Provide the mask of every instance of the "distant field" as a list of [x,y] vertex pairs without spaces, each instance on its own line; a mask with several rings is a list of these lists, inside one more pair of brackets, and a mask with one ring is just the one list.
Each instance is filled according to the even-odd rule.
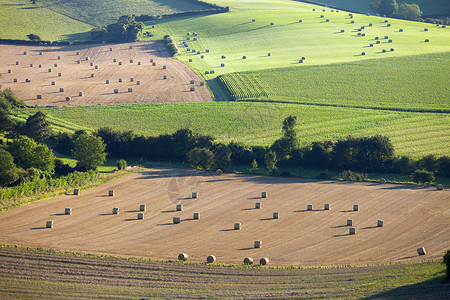
[[[319,10],[311,11],[314,6],[300,2],[279,0],[272,2],[265,0],[256,7],[245,1],[229,12],[215,15],[169,19],[158,21],[155,28],[148,22],[146,29],[154,33],[154,38],[158,39],[167,34],[174,36],[178,43],[182,53],[178,58],[207,79],[212,79],[218,75],[236,72],[263,70],[284,67],[294,67],[303,68],[310,65],[320,65],[358,61],[374,58],[394,57],[444,52],[450,52],[450,29],[433,26],[429,24],[393,19],[389,19],[390,28],[384,22],[385,18],[373,16],[357,15],[352,19],[344,12],[332,12],[329,8],[325,13]],[[189,31],[198,33],[196,42],[193,36],[186,36]],[[365,37],[356,35],[361,25],[366,27],[359,33],[364,33]],[[375,44],[375,37],[381,37],[380,45]],[[205,71],[215,71],[214,75],[205,75]],[[303,57],[307,58],[301,65],[298,61]],[[182,42],[187,42],[189,47],[184,47]],[[424,39],[429,39],[430,43],[425,43]],[[382,54],[383,48],[389,51]],[[375,47],[368,47],[371,42]],[[423,31],[426,26],[429,31]],[[389,48],[394,48],[393,53]],[[349,23],[353,20],[354,24]]]
[[[220,142],[239,141],[249,145],[269,145],[281,136],[281,121],[290,114],[298,116],[298,134],[301,145],[305,146],[315,141],[334,140],[350,135],[363,136],[377,134],[382,134],[391,138],[397,154],[406,155],[417,158],[427,154],[450,155],[450,127],[450,115],[443,113],[421,113],[349,108],[313,106],[294,104],[235,102],[217,102],[213,103],[177,103],[94,106],[66,108],[41,108],[47,114],[50,122],[61,130],[96,129],[106,126],[122,130],[132,130],[136,133],[148,136],[171,133],[181,128],[189,127],[198,132],[215,136]],[[22,117],[34,113],[36,109],[27,109],[16,112]]]
[[238,100],[253,100],[284,101],[313,104],[349,106],[406,110],[442,111],[450,112],[450,99],[449,70],[450,52],[444,53],[371,60],[367,60],[350,63],[333,64],[321,66],[291,67],[287,68],[248,72],[234,73],[222,75],[217,79],[229,90],[230,99]]
[[7,39],[17,39],[28,40],[26,35],[31,34],[36,34],[43,40],[48,40],[52,41],[59,40],[84,40],[89,39],[89,34],[85,33],[91,30],[92,26],[83,22],[75,20],[67,16],[55,12],[43,5],[43,1],[38,0],[36,5],[32,5],[30,1],[20,0],[4,0],[0,2],[0,38]]
[[[450,14],[450,2],[446,0],[417,0],[413,1],[409,0],[398,0],[396,1],[399,5],[405,3],[414,3],[418,4],[420,8],[424,15],[439,15]],[[316,0],[315,2],[321,3],[329,5],[343,9],[362,13],[366,13],[371,12],[370,7],[370,0]]]

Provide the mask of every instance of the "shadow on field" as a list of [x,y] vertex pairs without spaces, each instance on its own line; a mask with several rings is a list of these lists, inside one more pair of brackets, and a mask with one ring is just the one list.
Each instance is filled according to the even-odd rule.
[[450,281],[443,282],[443,277],[439,277],[434,279],[411,285],[407,285],[403,286],[387,291],[376,294],[362,299],[370,300],[379,299],[445,299],[450,299]]

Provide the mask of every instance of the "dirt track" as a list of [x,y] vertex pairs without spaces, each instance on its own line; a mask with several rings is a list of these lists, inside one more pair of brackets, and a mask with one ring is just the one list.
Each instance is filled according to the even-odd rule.
[[[192,102],[213,101],[205,85],[200,86],[201,79],[187,66],[169,56],[162,42],[139,43],[54,47],[44,46],[22,46],[0,45],[0,73],[3,77],[0,82],[3,88],[11,88],[18,97],[30,105],[53,106],[73,106],[102,104],[106,105],[111,104],[149,103],[166,102]],[[115,94],[113,89],[118,89],[119,93]],[[66,101],[67,96],[71,97],[71,101]],[[37,99],[37,95],[41,95],[42,99]],[[152,65],[151,58],[157,65]],[[60,88],[64,88],[64,92],[60,92]],[[128,92],[128,88],[132,88],[132,92]],[[165,74],[168,79],[162,79]],[[111,80],[108,85],[105,80]],[[79,91],[84,94],[79,97]],[[32,80],[27,84],[26,79]],[[122,77],[122,84],[118,81]],[[191,80],[196,82],[190,85]],[[190,92],[191,87],[196,89]],[[139,80],[141,85],[136,85]]]
[[[0,214],[0,242],[5,243],[64,250],[149,257],[163,259],[174,259],[182,252],[187,253],[192,261],[203,262],[210,253],[217,257],[218,262],[241,264],[244,257],[250,256],[259,261],[260,257],[269,257],[271,265],[359,265],[376,263],[405,262],[441,257],[450,244],[450,195],[448,190],[440,191],[412,186],[306,180],[226,174],[220,177],[187,170],[153,169],[125,177],[88,191],[83,191],[81,196],[67,195],[35,203]],[[140,204],[148,205],[144,220],[136,220]],[[348,235],[347,219],[353,219],[356,235]],[[422,246],[426,248],[428,255],[419,257],[415,249]],[[52,229],[45,229],[46,220],[53,220],[56,226]],[[262,240],[262,249],[252,248],[255,240]],[[242,231],[233,230],[234,222],[242,222]],[[171,224],[174,216],[181,216],[182,224]],[[64,207],[72,207],[73,215],[64,215]],[[180,212],[174,211],[177,203],[184,204],[184,210]],[[199,199],[190,199],[192,191],[199,191]],[[112,207],[120,207],[120,215],[112,215]],[[193,212],[201,213],[201,220],[192,220]],[[274,211],[280,212],[280,220],[271,219]],[[107,197],[108,189],[115,189],[115,197]],[[261,191],[268,191],[268,199],[260,199]],[[360,211],[352,212],[353,204],[360,204]],[[325,203],[331,204],[331,211],[322,210]],[[384,221],[384,227],[376,227],[378,218]],[[262,209],[254,209],[256,201],[262,202]],[[314,211],[306,211],[307,204],[313,204]]]

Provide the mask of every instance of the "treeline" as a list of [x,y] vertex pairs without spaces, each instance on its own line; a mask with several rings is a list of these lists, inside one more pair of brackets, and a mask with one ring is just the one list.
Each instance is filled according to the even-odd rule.
[[19,45],[38,45],[43,46],[41,45],[56,46],[77,45],[81,45],[98,43],[98,40],[75,41],[44,41],[30,40],[8,39],[0,39],[0,44]]
[[166,47],[168,48],[169,53],[171,56],[175,56],[179,54],[179,50],[176,44],[171,36],[167,35],[165,36],[164,37],[164,42],[166,43]]
[[[417,160],[412,159],[406,156],[395,156],[393,146],[389,138],[379,135],[368,137],[348,137],[335,141],[316,142],[306,147],[299,147],[295,129],[296,123],[296,117],[290,116],[283,121],[283,136],[268,147],[256,146],[247,146],[238,142],[232,142],[225,144],[217,141],[211,136],[196,133],[189,129],[181,129],[171,134],[167,134],[154,137],[147,137],[135,134],[131,131],[120,131],[105,127],[96,131],[94,135],[100,137],[106,145],[105,151],[114,156],[124,158],[139,158],[169,160],[191,163],[195,168],[206,169],[214,168],[227,169],[232,163],[245,164],[251,166],[266,165],[270,174],[278,174],[278,166],[329,169],[341,171],[348,170],[355,172],[383,172],[388,173],[411,174],[418,169],[437,175],[450,176],[450,158],[429,155]],[[54,138],[55,149],[59,152],[69,154],[71,150],[73,137],[67,133],[61,133]]]
[[[4,138],[0,140],[0,187],[18,187],[19,195],[22,187],[29,191],[29,183],[39,181],[41,185],[47,186],[60,185],[52,180],[76,171],[84,172],[97,169],[106,159],[105,146],[100,138],[83,131],[79,132],[71,138],[71,155],[78,161],[75,168],[64,163],[61,159],[57,159],[51,148],[47,144],[54,140],[54,135],[44,113],[38,112],[28,117],[26,122],[15,122],[11,117],[11,109],[26,106],[9,89],[0,91],[0,134]],[[65,179],[70,181],[69,177]]]

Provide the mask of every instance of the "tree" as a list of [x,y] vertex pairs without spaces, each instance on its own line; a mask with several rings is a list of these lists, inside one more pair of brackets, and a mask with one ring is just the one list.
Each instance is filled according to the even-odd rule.
[[127,168],[127,164],[126,160],[122,159],[120,159],[116,161],[116,164],[118,168],[118,170],[125,170]]
[[214,153],[210,150],[206,148],[194,148],[187,153],[187,158],[190,164],[195,168],[199,169],[208,170],[214,165],[215,161],[214,157]]
[[221,143],[214,146],[213,151],[215,158],[215,163],[217,168],[224,170],[228,169],[231,163],[231,157],[232,153],[230,149],[225,145]]
[[43,112],[38,112],[33,115],[27,118],[27,120],[25,126],[25,133],[26,135],[34,140],[39,143],[45,140],[49,137],[51,132],[50,125],[46,120],[46,116]]
[[419,6],[416,4],[411,4],[403,3],[398,7],[398,11],[397,13],[398,17],[409,20],[413,20],[413,21],[417,20],[421,17],[422,13]]
[[256,159],[255,158],[252,162],[252,170],[256,170],[258,168],[258,164]]
[[31,167],[33,167],[40,170],[41,171],[46,175],[50,175],[54,173],[55,165],[55,156],[53,152],[45,145],[38,145],[33,149],[32,154],[32,160]]
[[412,180],[417,183],[419,183],[430,182],[434,180],[434,175],[432,172],[425,170],[415,170],[411,176],[412,176]]
[[50,175],[54,173],[55,163],[55,157],[52,151],[45,145],[38,144],[31,139],[25,136],[22,136],[17,139],[9,146],[9,150],[11,154],[14,158],[15,163],[23,169],[34,168],[38,169],[46,175]]
[[392,16],[396,14],[398,10],[398,5],[395,0],[372,0],[371,3],[371,9],[378,13],[382,15]]
[[292,115],[287,117],[287,118],[283,120],[283,125],[282,129],[283,133],[283,137],[275,141],[271,146],[270,150],[276,153],[279,160],[287,159],[293,150],[298,147],[298,142],[295,129],[297,117]]
[[267,167],[268,171],[268,175],[275,175],[277,169],[276,165],[277,161],[277,157],[275,152],[272,151],[268,151],[264,157],[264,161]]
[[0,107],[0,133],[3,132],[9,131],[13,129],[15,125],[15,123],[11,118],[9,114],[4,108]]
[[77,161],[77,169],[85,171],[90,170],[96,170],[99,165],[103,164],[106,158],[107,153],[104,152],[106,146],[101,138],[96,136],[91,135],[86,133],[81,133],[83,134],[78,135],[74,141],[74,145],[73,147],[72,154]]
[[19,179],[19,176],[16,169],[17,169],[15,164],[14,163],[14,159],[10,153],[3,149],[0,149],[0,186],[6,186],[15,182]]

